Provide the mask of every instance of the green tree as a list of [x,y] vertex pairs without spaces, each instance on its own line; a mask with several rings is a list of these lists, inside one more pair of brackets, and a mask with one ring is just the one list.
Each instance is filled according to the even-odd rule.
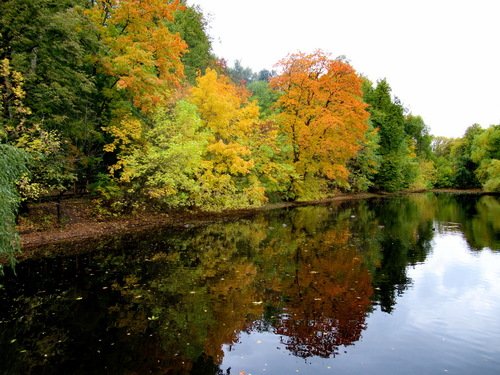
[[227,70],[227,74],[235,84],[240,85],[245,85],[251,82],[255,79],[255,73],[248,67],[244,67],[241,65],[241,61],[235,59],[233,67],[229,67],[225,70]]
[[194,105],[180,100],[171,114],[164,110],[160,110],[153,116],[153,126],[145,131],[142,147],[133,148],[131,153],[125,154],[122,158],[123,169],[119,179],[120,183],[124,184],[127,191],[132,192],[136,198],[141,195],[152,202],[167,207],[193,206],[200,205],[200,187],[197,180],[201,172],[203,158],[207,150],[209,134],[200,130],[201,122]]
[[414,147],[416,154],[418,158],[426,159],[430,159],[432,155],[432,151],[431,146],[432,138],[429,132],[429,128],[425,123],[421,116],[409,114],[405,116],[405,121],[404,126],[405,132],[410,139]]
[[436,170],[436,176],[434,186],[438,188],[450,188],[454,186],[454,181],[455,177],[454,172],[454,163],[451,156],[451,152],[453,145],[457,141],[456,139],[439,136],[432,138],[431,147]]
[[215,59],[211,51],[211,41],[207,33],[207,22],[203,14],[198,6],[190,6],[186,5],[184,0],[182,1],[186,8],[175,11],[174,20],[169,26],[172,31],[179,33],[180,37],[187,43],[188,49],[181,59],[184,65],[184,73],[190,84],[194,84],[197,76],[205,73],[206,68],[212,64]]
[[275,104],[279,97],[279,93],[272,89],[269,85],[268,81],[264,80],[256,80],[249,83],[247,87],[252,94],[250,100],[257,100],[260,110],[260,115],[262,119],[268,118],[272,115],[277,113],[276,111]]
[[404,109],[398,99],[393,100],[391,96],[391,88],[385,79],[378,82],[374,89],[371,84],[364,84],[364,96],[365,102],[369,105],[368,109],[370,115],[372,126],[379,130],[380,144],[379,152],[381,157],[381,162],[379,170],[374,180],[374,187],[377,189],[391,192],[401,190],[408,187],[415,177],[416,173],[416,165],[410,149],[408,139],[405,130],[405,124]]
[[377,129],[374,129],[370,123],[365,138],[362,142],[360,150],[356,156],[349,162],[348,166],[349,172],[350,170],[349,181],[350,187],[355,191],[363,192],[368,190],[373,184],[374,179],[380,167],[381,157],[379,153],[379,140],[380,138]]
[[471,149],[471,158],[474,163],[478,164],[475,174],[485,191],[500,191],[500,125],[493,125],[480,134],[478,134],[474,137]]
[[30,156],[28,166],[30,173],[22,175],[19,184],[23,199],[37,199],[41,194],[59,193],[59,198],[75,179],[68,153],[64,151],[59,133],[55,130],[46,130],[38,123],[31,123],[32,111],[25,104],[26,93],[24,89],[24,76],[11,68],[8,59],[4,59],[1,64],[0,85],[2,116],[0,116],[0,138],[12,145],[24,151]]
[[90,30],[89,23],[83,13],[83,8],[88,2],[84,0],[64,0],[60,1],[46,0],[35,1],[27,0],[8,0],[3,2],[0,14],[0,32],[2,36],[0,43],[0,59],[10,59],[12,67],[24,77],[24,88],[26,92],[25,104],[32,112],[26,124],[38,124],[46,131],[56,130],[68,147],[60,150],[79,172],[82,180],[95,173],[102,155],[102,137],[97,85],[93,62],[89,57],[98,49],[98,40]]
[[[13,265],[15,252],[19,250],[19,238],[15,226],[15,221],[18,208],[20,201],[20,196],[17,189],[17,183],[20,177],[27,172],[26,164],[27,162],[27,156],[23,151],[8,145],[0,144],[0,255],[6,255]],[[0,273],[2,268],[0,264]]]
[[64,142],[55,130],[48,131],[43,129],[39,124],[32,124],[34,125],[24,130],[21,134],[15,141],[15,145],[29,154],[30,158],[28,165],[30,172],[29,176],[23,176],[20,183],[20,189],[22,194],[25,199],[35,200],[44,195],[54,194],[58,195],[58,204],[62,196],[71,186],[76,179],[71,163],[64,149]]
[[481,186],[475,172],[479,165],[472,159],[472,150],[474,139],[484,131],[479,124],[475,124],[467,128],[464,136],[453,145],[451,152],[451,157],[454,163],[454,172],[455,176],[454,181],[454,186],[460,188],[476,188]]

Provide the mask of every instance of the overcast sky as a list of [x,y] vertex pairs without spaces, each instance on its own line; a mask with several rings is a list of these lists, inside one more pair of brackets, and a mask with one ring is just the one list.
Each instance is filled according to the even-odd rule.
[[232,63],[236,60],[256,71],[273,68],[277,61],[294,52],[311,52],[319,48],[333,56],[345,55],[356,70],[373,81],[386,77],[395,94],[411,112],[422,116],[434,135],[461,137],[468,126],[478,122],[484,127],[500,123],[500,0],[290,0],[190,0],[189,4],[198,4],[209,21],[214,53]]

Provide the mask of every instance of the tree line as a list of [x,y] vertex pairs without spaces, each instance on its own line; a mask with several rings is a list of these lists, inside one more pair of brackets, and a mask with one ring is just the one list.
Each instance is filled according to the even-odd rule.
[[[61,195],[67,191],[92,193],[101,207],[118,213],[144,207],[217,210],[259,206],[273,201],[323,199],[339,192],[384,191],[438,187],[479,187],[493,191],[500,191],[500,125],[485,129],[473,124],[460,139],[432,137],[423,119],[408,112],[392,92],[386,79],[374,84],[355,71],[344,58],[334,58],[321,51],[291,54],[278,63],[275,71],[254,72],[237,62],[231,67],[212,53],[206,18],[200,10],[180,0],[151,0],[138,3],[133,0],[8,0],[3,2],[0,17],[0,185],[2,205],[0,233],[4,236],[14,233],[13,223],[19,201],[32,201],[47,195]],[[3,249],[16,248],[11,235],[4,245]]]

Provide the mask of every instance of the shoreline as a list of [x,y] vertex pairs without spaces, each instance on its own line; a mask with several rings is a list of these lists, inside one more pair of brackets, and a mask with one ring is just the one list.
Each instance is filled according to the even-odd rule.
[[279,209],[313,205],[329,204],[333,202],[350,201],[374,198],[379,198],[428,192],[462,194],[489,194],[479,190],[434,189],[425,191],[408,191],[393,193],[364,193],[342,194],[324,200],[301,202],[286,202],[265,205],[257,208],[229,210],[218,212],[184,211],[179,210],[167,212],[146,211],[135,214],[104,218],[98,218],[94,212],[92,200],[88,198],[70,198],[63,201],[61,207],[63,220],[61,226],[56,223],[56,202],[35,203],[30,206],[30,213],[25,217],[21,217],[20,222],[17,228],[20,234],[21,252],[16,258],[18,261],[39,256],[53,255],[52,251],[36,251],[45,247],[61,247],[65,244],[72,245],[93,240],[102,240],[127,233],[140,233],[145,231],[168,226],[174,228],[189,227],[253,216],[259,213]]

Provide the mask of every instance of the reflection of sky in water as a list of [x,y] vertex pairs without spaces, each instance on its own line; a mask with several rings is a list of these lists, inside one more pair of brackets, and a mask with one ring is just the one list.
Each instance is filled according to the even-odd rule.
[[334,358],[325,359],[314,357],[306,360],[295,357],[281,344],[279,336],[268,333],[240,333],[240,343],[233,345],[230,352],[228,346],[224,347],[224,360],[221,367],[224,371],[231,366],[231,374],[239,374],[241,370],[248,374],[284,374],[303,373],[308,374],[359,373],[392,374],[400,373],[411,374],[500,374],[500,290],[500,254],[486,249],[480,252],[471,252],[461,234],[447,232],[436,235],[432,243],[433,249],[424,263],[407,269],[413,286],[399,298],[392,314],[383,313],[378,308],[366,318],[368,329],[362,333],[362,338],[352,346],[339,348],[341,354]]

